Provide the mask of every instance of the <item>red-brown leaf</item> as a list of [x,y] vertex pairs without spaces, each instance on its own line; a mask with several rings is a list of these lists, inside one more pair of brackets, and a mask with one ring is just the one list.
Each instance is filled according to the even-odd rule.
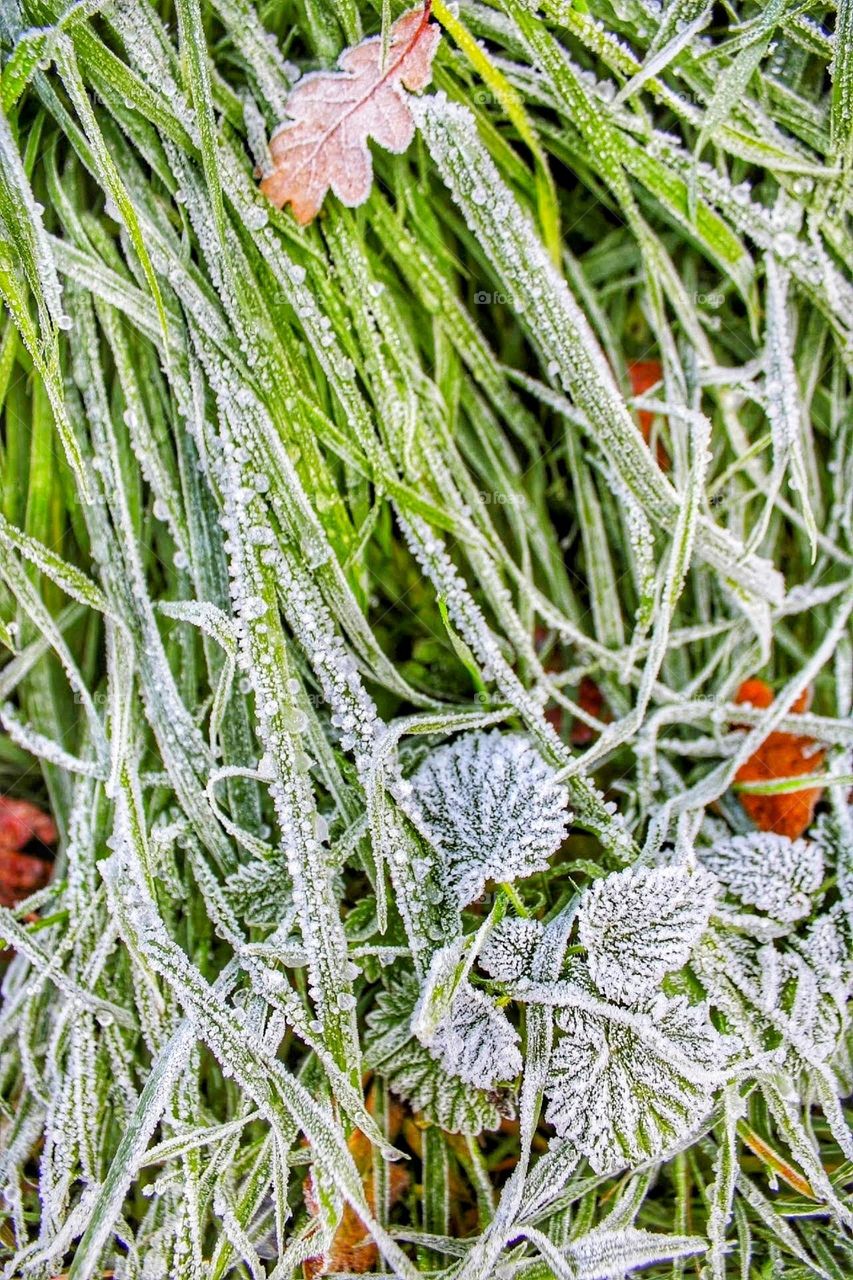
[[[657,360],[640,360],[629,362],[628,371],[633,396],[641,396],[662,379],[663,371],[661,362]],[[641,408],[638,412],[638,419],[644,440],[649,444],[654,417],[654,413]],[[662,470],[669,470],[670,458],[659,440],[657,446],[657,461]]]
[[[348,1203],[344,1206],[341,1218],[327,1254],[310,1258],[303,1263],[304,1280],[309,1280],[337,1272],[362,1274],[373,1271],[379,1258],[378,1248],[355,1210]],[[361,1130],[354,1129],[348,1140],[348,1147],[362,1179],[370,1211],[375,1212],[375,1193],[372,1166],[372,1150],[370,1142]],[[408,1187],[410,1179],[405,1169],[395,1163],[389,1166],[389,1201],[392,1206],[398,1201]],[[393,1102],[389,1113],[388,1136],[393,1142],[402,1122],[403,1112],[400,1104]],[[310,1174],[304,1182],[304,1198],[310,1214],[314,1217],[319,1213]],[[375,1110],[373,1090],[367,1098],[367,1109],[372,1115]]]
[[[578,687],[577,703],[583,710],[600,720],[608,723],[611,718],[603,693],[595,681],[590,676],[583,676]],[[596,730],[575,716],[572,723],[570,738],[572,744],[578,746],[587,745],[597,737]]]
[[354,207],[368,199],[373,175],[368,138],[392,152],[403,153],[413,139],[415,124],[404,90],[420,90],[430,82],[432,61],[441,34],[438,26],[429,22],[429,3],[403,14],[391,27],[384,65],[381,38],[370,38],[345,51],[338,60],[339,72],[320,72],[306,75],[290,94],[287,104],[288,119],[276,130],[269,145],[275,168],[261,183],[261,189],[278,208],[289,202],[297,221],[305,225],[316,216],[329,189],[347,206]]
[[[752,755],[738,770],[735,777],[736,782],[769,782],[779,778],[800,776],[820,771],[825,752],[817,749],[813,739],[783,731],[772,731]],[[759,830],[771,832],[797,839],[811,826],[815,807],[822,795],[822,788],[815,787],[785,794],[772,795],[738,794],[741,805]],[[773,700],[773,692],[765,682],[752,677],[740,686],[734,701],[766,709]],[[794,713],[805,711],[809,700],[808,690],[804,690],[791,709]]]
[[53,864],[49,860],[16,851],[0,846],[0,905],[11,909],[38,889],[44,888],[50,879]]
[[0,796],[0,847],[16,850],[23,849],[31,840],[35,839],[46,845],[53,845],[57,838],[56,827],[51,817],[29,801],[4,796]]
[[[42,856],[39,851],[54,844],[57,838],[57,830],[50,816],[28,801],[9,797],[0,797],[0,905],[11,909],[28,896],[48,883],[52,872],[51,858]],[[33,842],[38,846],[34,852],[24,852]]]

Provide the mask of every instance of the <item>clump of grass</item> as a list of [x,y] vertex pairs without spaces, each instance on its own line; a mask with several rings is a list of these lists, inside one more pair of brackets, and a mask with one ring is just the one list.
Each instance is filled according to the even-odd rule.
[[[0,786],[49,808],[62,838],[51,884],[0,915],[8,962],[0,1012],[0,1226],[5,1276],[245,1277],[372,1273],[469,1279],[655,1275],[842,1277],[850,1273],[852,1146],[841,1100],[852,1088],[847,1007],[852,960],[853,828],[847,803],[851,738],[850,195],[853,80],[851,6],[481,2],[431,6],[443,33],[430,90],[412,102],[419,133],[405,155],[374,151],[375,187],[357,211],[330,199],[309,228],[267,205],[255,180],[295,79],[399,17],[402,5],[291,0],[84,4],[23,0],[1,11],[0,222],[2,506],[0,513]],[[808,829],[757,832],[739,795],[818,800]],[[737,779],[774,732],[799,763],[776,783]],[[744,705],[737,691],[759,673],[774,696]]]

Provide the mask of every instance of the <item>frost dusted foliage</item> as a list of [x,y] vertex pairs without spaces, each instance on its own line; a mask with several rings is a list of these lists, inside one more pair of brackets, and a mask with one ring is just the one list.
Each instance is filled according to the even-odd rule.
[[537,920],[508,918],[501,921],[490,935],[478,956],[478,963],[490,976],[500,981],[509,981],[531,973],[536,952],[542,938],[542,925]]
[[701,869],[678,866],[631,868],[598,881],[584,894],[579,913],[579,938],[587,952],[586,963],[572,962],[566,978],[549,990],[526,981],[520,986],[521,998],[550,999],[560,1008],[556,1021],[563,1034],[552,1057],[546,1085],[549,1120],[561,1135],[575,1143],[599,1173],[654,1157],[690,1134],[707,1115],[738,1042],[719,1033],[711,1022],[709,1004],[666,995],[661,987],[662,978],[683,968],[707,927],[717,888],[713,877]]
[[368,198],[373,176],[371,158],[367,143],[369,138],[392,152],[405,152],[414,135],[414,124],[403,90],[421,90],[430,82],[432,61],[441,34],[438,26],[429,22],[429,8],[416,8],[403,15],[391,28],[386,46],[377,38],[365,41],[341,55],[338,73],[319,72],[302,78],[286,103],[287,121],[280,125],[270,141],[273,169],[263,182],[264,193],[280,207],[289,201],[299,222],[306,223],[316,216],[329,189],[347,205],[358,206]]
[[604,995],[627,1005],[641,999],[657,986],[666,973],[682,968],[695,942],[706,927],[717,889],[713,877],[700,869],[691,872],[682,867],[633,868],[599,881],[585,894],[579,915],[580,939],[588,951],[591,976]]
[[[368,1016],[369,1036],[364,1065],[382,1073],[392,1090],[435,1123],[450,1131],[475,1135],[482,1131],[496,1128],[502,1116],[511,1108],[497,1093],[482,1089],[446,1067],[444,1053],[432,1053],[416,1039],[411,1030],[411,1020],[419,994],[419,984],[414,975],[405,975],[378,996],[375,1008]],[[459,1062],[461,1046],[455,1043],[452,1047],[455,1062]],[[476,1047],[470,1064],[476,1063]]]
[[506,1017],[485,994],[464,984],[454,1000],[449,1014],[440,1024],[432,1040],[431,1051],[452,1074],[467,1082],[486,1089],[492,1088],[500,1081],[510,1080],[521,1071],[522,1061],[518,1046],[519,1036]]
[[0,1280],[313,1280],[324,1275],[441,1280],[840,1280],[853,1275],[853,1025],[853,811],[849,803],[853,743],[850,188],[853,171],[853,4],[747,0],[487,0],[304,0],[0,0],[0,792],[49,812],[56,854],[0,838]]
[[466,734],[431,754],[411,777],[415,800],[425,832],[441,858],[445,882],[460,907],[478,897],[488,879],[507,880],[526,877],[547,867],[548,857],[558,849],[566,836],[569,820],[567,790],[553,781],[553,772],[524,735],[494,732]]
[[629,1016],[600,1015],[576,1006],[559,1013],[557,1023],[563,1033],[552,1059],[547,1086],[549,1100],[546,1116],[560,1134],[574,1142],[598,1173],[639,1163],[670,1148],[696,1128],[709,1112],[727,1055],[725,1042],[711,1026],[706,1005],[691,1006],[683,996],[675,999],[657,998],[654,1002],[638,1006]]
[[228,898],[237,916],[248,924],[275,924],[281,921],[292,902],[292,886],[285,866],[280,861],[256,858],[242,866],[229,877],[224,886]]
[[[522,1066],[518,1033],[496,1001],[466,980],[461,910],[481,894],[487,880],[515,881],[547,868],[548,856],[560,848],[568,829],[567,794],[526,736],[496,731],[468,733],[430,752],[412,776],[408,809],[439,858],[435,885],[443,903],[456,903],[456,941],[434,951],[426,982],[410,1012],[407,1038],[384,1063],[393,1089],[405,1097],[417,1096],[430,1119],[442,1114],[434,1092],[427,1095],[426,1085],[437,1077],[427,1058],[440,1065],[448,1078],[489,1091],[516,1078]],[[533,957],[542,926],[533,920],[504,920],[486,940],[486,955],[479,962],[489,971],[489,956],[498,957],[504,942],[513,939]],[[372,1062],[377,1052],[376,1038],[383,1021],[371,1016],[368,1055]],[[464,1122],[467,1131],[477,1131],[471,1116],[454,1113],[454,1127]],[[393,988],[380,999],[389,1007],[404,997]],[[448,931],[453,929],[453,907],[447,905]],[[473,1114],[491,1118],[493,1113],[480,1108]],[[417,1072],[429,1068],[425,1078]]]
[[823,881],[824,867],[822,849],[817,841],[801,839],[793,840],[781,835],[757,832],[746,836],[738,836],[719,842],[702,854],[702,864],[713,872],[731,895],[745,905],[756,907],[782,922],[794,922],[809,914],[812,908],[813,898]]

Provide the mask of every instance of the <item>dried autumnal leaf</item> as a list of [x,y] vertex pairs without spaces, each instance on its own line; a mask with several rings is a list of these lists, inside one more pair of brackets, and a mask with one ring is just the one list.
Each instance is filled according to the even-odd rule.
[[[735,782],[768,782],[778,778],[800,776],[818,772],[823,763],[825,754],[811,738],[782,731],[772,731],[735,775]],[[743,808],[759,830],[786,836],[793,840],[802,835],[811,824],[816,806],[822,795],[823,788],[813,787],[785,794],[765,795],[740,793],[738,797]],[[740,686],[734,701],[765,709],[773,700],[773,692],[765,682],[752,677]],[[804,691],[790,709],[797,714],[808,706],[808,691]]]
[[[611,716],[602,692],[596,682],[590,676],[583,676],[578,687],[577,703],[587,713],[606,723],[610,721]],[[574,718],[570,735],[571,743],[576,746],[588,745],[597,736],[596,731],[582,720]]]
[[[57,838],[56,828],[50,816],[28,801],[0,796],[0,905],[11,909],[24,899],[48,883],[52,872],[52,860],[44,855]],[[33,852],[26,851],[32,845],[37,846]]]
[[[633,396],[640,396],[661,380],[663,375],[662,363],[657,360],[640,360],[629,362],[628,371]],[[647,410],[641,408],[638,412],[639,425],[645,442],[649,444],[655,414]],[[658,439],[657,446],[657,461],[661,469],[665,471],[670,468],[670,459],[662,443]]]
[[275,131],[269,144],[274,167],[260,188],[278,208],[289,202],[297,221],[305,225],[316,216],[329,189],[349,208],[363,204],[370,192],[373,174],[368,138],[394,153],[403,153],[412,141],[415,125],[404,90],[419,91],[430,83],[432,62],[440,36],[439,27],[429,22],[430,2],[401,16],[391,27],[385,61],[380,37],[368,39],[345,51],[338,60],[339,71],[308,74],[296,86],[285,105],[289,118]]
[[[343,1207],[342,1216],[327,1254],[309,1258],[303,1265],[304,1276],[309,1280],[332,1273],[362,1274],[373,1271],[379,1258],[378,1248],[355,1210],[347,1203]],[[348,1139],[348,1147],[363,1181],[366,1198],[371,1210],[375,1211],[375,1194],[372,1164],[372,1148],[369,1140],[361,1130],[355,1129]],[[394,1205],[408,1188],[409,1175],[401,1165],[390,1163],[388,1169],[390,1206]],[[390,1109],[388,1131],[392,1142],[399,1131],[403,1117],[403,1107],[393,1100]],[[314,1194],[312,1179],[309,1175],[304,1184],[304,1195],[307,1208],[314,1217],[318,1214],[318,1206]],[[374,1094],[372,1090],[367,1102],[367,1109],[372,1115],[375,1110]]]
[[52,863],[48,860],[5,848],[0,846],[0,905],[11,909],[31,894],[44,887],[49,882],[52,870]]
[[16,850],[21,850],[34,839],[46,845],[53,845],[57,838],[57,830],[51,817],[29,801],[0,796],[0,847]]

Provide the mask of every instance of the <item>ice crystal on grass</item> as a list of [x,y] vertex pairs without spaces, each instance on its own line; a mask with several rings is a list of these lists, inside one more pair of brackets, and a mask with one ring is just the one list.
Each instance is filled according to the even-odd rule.
[[[16,879],[0,912],[0,1270],[5,1277],[280,1279],[335,1270],[440,1280],[609,1279],[701,1269],[709,1278],[853,1273],[849,1193],[853,928],[853,826],[848,800],[851,733],[849,378],[851,297],[847,225],[853,108],[853,7],[728,5],[635,3],[337,4],[19,0],[0,7],[0,544],[0,789],[51,814],[5,860]],[[653,410],[667,446],[649,449]]]
[[488,880],[515,880],[548,868],[548,857],[558,850],[568,831],[567,791],[554,781],[554,771],[542,759],[525,736],[494,731],[462,735],[452,743],[431,753],[410,778],[424,830],[442,860],[447,883],[460,907],[478,897]]
[[597,986],[608,998],[630,1004],[641,1000],[657,987],[664,974],[681,968],[707,924],[717,890],[713,877],[701,868],[674,867],[632,868],[598,881],[586,892],[579,914],[580,938],[588,952],[589,969]]
[[599,1228],[571,1241],[566,1250],[573,1276],[580,1280],[617,1280],[645,1266],[661,1265],[705,1253],[707,1246],[702,1236],[678,1236],[628,1227],[622,1230],[610,1230]]
[[785,836],[771,833],[756,832],[745,836],[736,836],[718,843],[701,854],[702,863],[713,872],[729,893],[742,903],[759,908],[781,922],[793,922],[811,913],[814,896],[822,884],[824,872],[822,850],[817,842],[803,839],[792,840]]

